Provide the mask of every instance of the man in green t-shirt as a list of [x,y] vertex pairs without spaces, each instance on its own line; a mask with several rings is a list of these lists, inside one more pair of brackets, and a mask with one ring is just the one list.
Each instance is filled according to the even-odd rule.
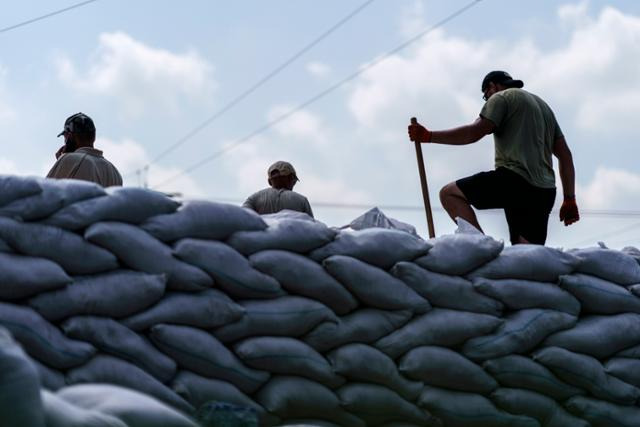
[[485,102],[478,118],[471,124],[446,130],[431,131],[416,122],[408,127],[410,140],[415,142],[454,145],[464,145],[476,142],[486,135],[493,134],[495,145],[495,170],[476,174],[447,184],[440,190],[440,201],[452,219],[460,216],[481,230],[472,206],[478,209],[504,209],[512,244],[523,243],[545,244],[548,218],[555,200],[556,191],[552,155],[557,156],[564,197],[564,201],[560,210],[560,219],[566,226],[580,220],[575,198],[575,172],[571,153],[552,110],[541,98],[522,89],[523,81],[513,79],[506,71],[492,71],[485,76],[481,88]]

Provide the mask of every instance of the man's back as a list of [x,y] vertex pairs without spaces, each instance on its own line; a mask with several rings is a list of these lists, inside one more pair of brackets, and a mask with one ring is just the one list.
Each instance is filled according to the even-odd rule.
[[312,217],[313,215],[310,205],[306,197],[296,192],[286,189],[267,188],[253,194],[243,203],[243,207],[251,209],[260,214],[269,214],[278,212],[282,210],[287,209],[306,213]]
[[66,153],[59,158],[47,175],[48,178],[55,178],[62,179],[66,178],[83,180],[97,183],[105,187],[122,185],[122,177],[114,165],[104,158],[101,151],[94,148],[86,147],[82,147],[71,153]]

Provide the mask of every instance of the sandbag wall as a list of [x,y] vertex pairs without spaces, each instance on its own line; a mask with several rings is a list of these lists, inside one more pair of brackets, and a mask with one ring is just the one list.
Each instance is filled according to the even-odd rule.
[[44,387],[53,391],[78,383],[111,383],[138,390],[190,415],[208,401],[223,401],[255,409],[264,425],[306,422],[314,425],[568,426],[640,426],[640,268],[635,253],[596,248],[567,251],[532,245],[508,247],[485,235],[460,233],[426,241],[396,230],[336,231],[302,214],[290,212],[262,217],[236,206],[207,202],[178,203],[160,193],[136,188],[103,189],[91,183],[34,179],[0,176],[0,325],[8,329],[37,364]]

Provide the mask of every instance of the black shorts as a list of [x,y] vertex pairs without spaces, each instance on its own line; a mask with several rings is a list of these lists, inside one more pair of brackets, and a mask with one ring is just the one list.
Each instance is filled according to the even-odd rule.
[[547,233],[548,218],[554,203],[556,194],[556,188],[544,188],[533,186],[522,176],[506,168],[501,167],[493,171],[479,173],[456,181],[457,185],[472,206],[478,209],[504,209],[509,229],[511,244],[517,244],[520,235],[529,242],[537,244],[545,244]]

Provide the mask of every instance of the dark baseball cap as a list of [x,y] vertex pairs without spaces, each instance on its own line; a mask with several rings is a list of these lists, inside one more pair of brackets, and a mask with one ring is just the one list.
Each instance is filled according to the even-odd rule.
[[58,137],[62,135],[66,132],[81,133],[88,133],[95,132],[96,129],[93,120],[88,116],[83,113],[79,112],[67,118],[65,122],[63,131],[58,134]]
[[491,83],[500,84],[506,87],[511,88],[521,88],[525,85],[522,80],[517,80],[513,79],[511,75],[505,71],[490,71],[485,77],[482,82],[481,91],[485,92],[490,82]]

